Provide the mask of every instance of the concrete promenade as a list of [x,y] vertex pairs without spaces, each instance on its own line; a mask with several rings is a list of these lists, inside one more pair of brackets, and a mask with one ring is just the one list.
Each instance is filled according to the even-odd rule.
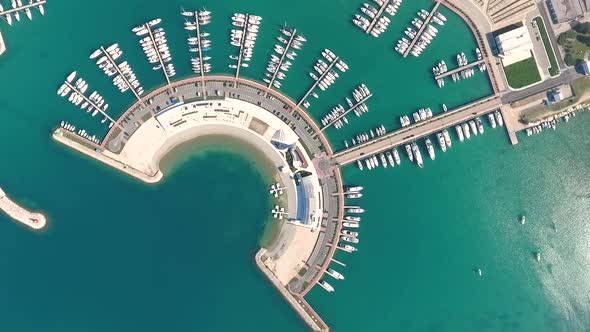
[[261,257],[266,253],[266,249],[260,249],[255,256],[256,265],[297,313],[314,332],[320,332],[329,331],[328,326],[306,301],[301,296],[295,295],[288,291],[275,276],[266,266]]
[[96,159],[124,173],[132,176],[139,180],[148,183],[157,183],[162,179],[163,175],[160,171],[154,174],[147,174],[119,161],[114,154],[107,150],[100,152],[98,152],[78,142],[74,139],[72,139],[72,135],[67,135],[61,127],[52,134],[53,139],[87,156]]
[[397,146],[405,144],[455,125],[485,114],[497,109],[502,105],[499,96],[494,95],[465,105],[455,109],[438,115],[424,121],[419,122],[377,138],[341,151],[333,155],[333,161],[335,165],[342,166],[356,161]]
[[[291,242],[279,243],[278,247],[283,249],[271,252],[267,251],[261,260],[266,262],[264,273],[269,272],[273,278],[268,278],[294,307],[312,329],[318,331],[327,331],[328,327],[303,298],[323,277],[335,253],[341,230],[344,206],[343,182],[339,167],[331,167],[330,158],[334,153],[327,139],[310,116],[292,100],[274,89],[250,80],[219,75],[215,76],[196,77],[174,82],[169,86],[163,86],[145,95],[128,108],[115,122],[120,126],[113,126],[100,146],[87,144],[83,139],[59,129],[53,134],[55,140],[146,182],[158,182],[162,176],[157,167],[145,167],[157,165],[157,158],[140,157],[142,149],[147,149],[147,154],[187,126],[204,133],[205,126],[215,126],[215,122],[224,121],[221,116],[218,120],[210,120],[209,116],[201,118],[198,113],[202,107],[209,107],[211,113],[229,103],[249,105],[233,107],[234,112],[224,113],[227,117],[243,109],[248,115],[251,108],[256,108],[259,113],[255,117],[275,128],[278,122],[286,126],[285,133],[292,129],[312,158],[309,162],[320,176],[321,195],[323,202],[317,222],[321,224],[315,232],[317,237],[312,241],[305,240],[299,231]],[[309,268],[298,272],[287,266],[301,265]],[[203,121],[201,129],[194,125],[194,121]],[[172,96],[181,101],[177,104],[170,103]],[[294,274],[287,278],[285,271]],[[271,123],[267,117],[275,118]]]
[[31,212],[24,208],[19,205],[10,199],[0,187],[0,210],[4,211],[9,217],[35,230],[39,230],[45,227],[47,222],[46,218],[43,214],[39,213]]
[[482,13],[472,1],[458,0],[443,0],[442,4],[462,18],[467,24],[475,37],[478,47],[481,51],[488,70],[487,72],[495,94],[505,90],[505,85],[503,79],[498,79],[498,77],[502,77],[499,66],[491,62],[491,59],[494,59],[493,54],[491,49],[486,41],[487,36],[491,31],[491,24],[484,13]]

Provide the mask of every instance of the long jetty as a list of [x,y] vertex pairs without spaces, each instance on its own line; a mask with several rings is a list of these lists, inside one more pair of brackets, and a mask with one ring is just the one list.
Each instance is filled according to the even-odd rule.
[[38,6],[46,4],[46,1],[44,0],[40,0],[40,1],[33,3],[27,4],[29,5],[18,6],[18,7],[3,11],[0,11],[0,16],[11,14],[18,11],[24,10],[28,8],[38,7]]
[[450,127],[488,113],[501,107],[502,103],[499,95],[494,95],[465,105],[455,109],[438,115],[424,121],[419,122],[384,135],[341,151],[334,154],[332,159],[335,164],[342,166],[356,161],[397,146],[408,143],[425,136],[432,134],[445,128]]
[[0,210],[3,210],[8,216],[17,221],[33,229],[38,230],[43,228],[46,224],[46,218],[43,214],[39,213],[31,212],[22,207],[10,199],[0,187]]
[[388,0],[384,0],[383,3],[377,13],[372,20],[365,30],[366,33],[370,33],[373,27],[375,26],[379,19],[382,15],[386,8],[390,3],[390,1]]
[[[155,50],[163,73],[168,85],[172,84],[171,83],[166,67],[157,44],[151,28],[149,24],[144,24],[144,25],[147,30],[149,34],[150,39],[154,49]],[[132,88],[131,85],[130,88]]]
[[332,121],[327,124],[320,129],[322,131],[326,129],[335,123],[350,112],[358,107],[362,104],[366,102],[369,98],[373,96],[371,92],[370,94],[365,97],[351,107],[350,107]]
[[81,96],[84,100],[86,102],[100,113],[110,121],[120,128],[123,129],[123,128],[116,120],[111,117],[100,107],[93,101],[89,98],[76,87],[68,81],[64,81],[65,84],[76,93]]
[[295,106],[295,108],[298,108],[306,99],[322,80],[323,80],[340,58],[336,55],[335,58],[328,66],[325,70],[318,78],[306,93],[299,101]]
[[291,35],[284,49],[284,51],[279,60],[279,62],[276,69],[271,78],[268,84],[266,93],[268,93],[268,89],[270,89],[280,71],[280,69],[288,52],[289,51],[294,40],[295,39],[297,30],[293,29],[291,32]]
[[122,71],[121,70],[118,65],[116,61],[111,56],[103,46],[100,47],[100,48],[102,52],[107,58],[108,60],[114,67],[118,73],[125,82],[128,87],[139,101],[141,98]]
[[407,57],[410,53],[412,49],[430,22],[432,18],[436,12],[441,3],[441,0],[437,0],[434,5],[434,6],[418,31],[415,36],[410,42],[410,44],[407,48],[403,55],[403,57]]
[[207,99],[205,86],[204,82],[205,70],[203,59],[202,42],[201,33],[200,29],[201,29],[200,23],[198,18],[200,11],[194,11],[194,16],[195,20],[194,21],[196,28],[196,38],[198,38],[198,53],[199,57],[200,69],[201,69],[199,73],[200,76],[203,81],[203,83],[201,86],[202,94],[203,98]]
[[242,35],[242,39],[240,43],[238,58],[237,66],[236,69],[235,78],[236,82],[239,77],[240,70],[242,62],[243,52],[245,44],[245,43],[247,39],[246,37],[249,29],[248,28],[249,24],[248,24],[250,16],[249,14],[245,14],[245,22],[244,26],[242,30],[243,31]]
[[485,62],[485,61],[486,60],[482,59],[475,62],[469,63],[467,65],[461,66],[457,68],[450,71],[448,71],[438,75],[435,75],[435,80],[442,79],[444,78],[460,72],[469,68],[477,66]]

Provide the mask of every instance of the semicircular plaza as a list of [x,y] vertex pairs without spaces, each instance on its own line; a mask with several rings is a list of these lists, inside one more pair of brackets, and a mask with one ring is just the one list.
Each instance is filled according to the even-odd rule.
[[256,264],[305,321],[315,330],[325,330],[327,326],[304,298],[324,274],[338,246],[344,207],[344,191],[339,168],[331,165],[332,150],[326,138],[307,113],[287,97],[254,81],[226,76],[208,76],[204,79],[197,77],[178,81],[150,92],[136,102],[121,115],[99,146],[62,128],[55,129],[53,139],[147,183],[156,183],[165,176],[160,169],[160,160],[174,148],[203,136],[218,135],[231,136],[250,144],[264,154],[276,169],[281,193],[285,196],[286,205],[272,210],[276,216],[285,220],[274,243],[256,254]]

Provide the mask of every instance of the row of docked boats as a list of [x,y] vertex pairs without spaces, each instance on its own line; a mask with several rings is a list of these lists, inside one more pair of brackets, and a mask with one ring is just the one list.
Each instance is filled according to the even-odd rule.
[[[318,86],[321,91],[325,91],[330,86],[334,83],[339,76],[338,72],[333,68],[335,67],[342,73],[346,72],[349,68],[347,64],[337,56],[330,49],[325,49],[321,52],[322,58],[318,59],[314,65],[315,72],[309,72],[310,77],[316,82],[310,92],[313,97],[317,98],[320,96],[315,92],[312,89]],[[302,104],[305,108],[310,106],[309,100],[304,100]]]
[[96,50],[90,55],[90,59],[98,58],[96,64],[108,77],[113,77],[112,82],[118,88],[120,92],[125,92],[131,88],[137,95],[141,95],[145,92],[127,61],[117,64],[116,60],[118,60],[123,53],[118,44],[116,42],[105,49],[102,47]]
[[[344,216],[342,222],[344,227],[349,228],[359,228],[359,224],[361,220],[361,218],[358,214],[364,213],[364,209],[363,209],[358,206],[350,206],[345,209],[348,214]],[[358,232],[347,229],[342,229],[340,235],[341,240],[344,242],[351,243],[355,244],[359,242],[358,237]],[[349,194],[350,195],[360,195],[362,196],[361,192],[364,188],[361,186],[352,186],[346,188],[344,193],[347,198]],[[350,246],[351,251],[356,251],[356,248]]]
[[[357,205],[345,205],[344,209],[347,214],[343,217],[342,224],[343,228],[339,234],[340,240],[337,245],[336,248],[349,253],[357,252],[358,250],[353,244],[359,243],[358,235],[358,231],[354,231],[350,229],[358,229],[360,224],[361,219],[359,215],[366,211]],[[363,186],[350,186],[345,189],[345,197],[350,198],[349,195],[352,195],[362,197],[361,191],[363,190]],[[339,272],[332,268],[327,268],[325,273],[336,280],[343,280],[344,276]],[[335,288],[325,280],[319,280],[318,283],[322,288],[329,292],[333,292]]]
[[[12,16],[13,14],[16,21],[20,21],[20,13],[24,11],[26,17],[30,20],[32,20],[32,13],[31,8],[37,8],[42,15],[46,14],[45,13],[43,3],[39,0],[34,1],[30,0],[27,5],[23,5],[22,0],[11,0],[11,5],[12,9],[7,9],[13,12],[5,14],[0,14],[0,15],[9,25],[13,25],[13,20]],[[2,5],[0,3],[0,13],[5,11]]]
[[[362,160],[357,160],[357,164],[358,168],[362,171],[365,167],[370,170],[377,167],[381,166],[384,168],[391,166],[392,168],[401,163],[401,159],[399,153],[397,149],[391,149],[393,150],[381,152],[370,156]],[[382,125],[379,127],[375,128],[375,130],[371,129],[368,134],[364,133],[356,135],[356,141],[353,137],[352,142],[353,146],[359,143],[363,143],[375,138],[385,135],[387,132],[384,126]],[[348,147],[348,143],[346,140],[345,143],[346,147]]]
[[433,67],[433,73],[437,82],[438,87],[442,87],[446,84],[444,78],[436,78],[436,76],[441,75],[447,72],[448,68],[444,60],[441,60],[437,65]]
[[394,48],[394,50],[403,55],[407,53],[414,39],[417,39],[410,50],[409,53],[416,57],[418,57],[434,39],[438,33],[438,29],[429,23],[432,22],[436,23],[442,26],[447,19],[445,16],[438,12],[431,14],[423,9],[418,12],[418,17],[415,17],[411,22],[414,28],[408,27],[404,32],[409,39],[403,37],[399,40]]
[[[484,129],[483,122],[480,117],[476,118],[455,126],[456,133],[460,141],[462,142],[466,139],[470,139],[472,134],[476,136],[484,133]],[[501,112],[497,110],[487,114],[488,122],[492,128],[496,128],[498,125],[502,127],[504,123]]]
[[576,111],[585,111],[589,109],[588,105],[579,104],[574,107],[569,108],[563,112],[556,115],[550,117],[532,126],[525,129],[527,136],[529,136],[541,133],[545,129],[553,128],[551,129],[556,130],[556,126],[560,117],[566,124],[572,118],[576,116]]
[[336,129],[340,129],[346,124],[348,124],[348,120],[346,116],[351,110],[358,118],[369,110],[365,102],[369,98],[373,95],[364,83],[353,89],[352,96],[356,102],[353,102],[351,98],[346,97],[348,108],[346,109],[340,104],[334,107],[330,113],[321,118],[321,122],[324,127],[329,126],[333,124]]
[[180,14],[190,21],[186,21],[185,24],[184,29],[190,31],[191,33],[187,39],[190,53],[198,53],[191,57],[191,66],[194,73],[202,75],[211,71],[211,65],[208,61],[212,58],[204,53],[211,49],[211,40],[206,38],[211,34],[201,29],[211,22],[211,12],[204,9],[200,11],[188,11],[182,10]]
[[[445,84],[444,78],[436,78],[439,75],[441,75],[448,71],[445,63],[441,60],[433,69],[433,73],[437,82],[439,87],[443,87]],[[451,74],[453,82],[472,77],[475,75],[475,69],[472,67],[470,67]],[[477,65],[479,70],[483,72],[487,70],[485,62],[481,61],[483,58],[482,54],[479,48],[475,48],[475,54],[479,63]],[[463,67],[468,66],[469,62],[464,52],[462,52],[456,55],[456,60],[459,68]]]
[[281,33],[277,38],[280,44],[275,44],[274,49],[275,54],[271,54],[270,58],[267,65],[264,81],[270,86],[277,88],[281,88],[282,82],[280,82],[286,78],[286,75],[297,55],[296,50],[300,50],[305,42],[307,41],[305,37],[297,33],[297,30],[284,26],[280,28]]
[[146,23],[135,27],[131,30],[139,37],[143,37],[139,42],[147,58],[149,63],[153,65],[152,70],[162,70],[168,77],[172,77],[176,75],[176,72],[173,64],[171,63],[172,59],[168,45],[165,31],[161,27],[157,28],[156,27],[161,21],[160,17]]
[[232,29],[231,32],[230,41],[231,45],[239,48],[239,53],[230,58],[238,63],[229,65],[230,68],[238,70],[238,67],[249,67],[249,62],[251,61],[260,25],[262,18],[259,16],[241,13],[234,13],[231,18],[233,27],[234,25],[238,29]]
[[360,9],[361,13],[365,15],[355,14],[352,20],[353,24],[367,33],[370,33],[373,37],[377,37],[386,30],[391,21],[384,13],[394,17],[403,0],[373,0],[374,2],[380,8],[376,8],[371,4],[363,3]]
[[[92,116],[94,117],[99,113],[105,113],[109,106],[99,94],[95,91],[92,92],[88,98],[85,94],[88,89],[88,84],[83,78],[76,78],[77,71],[74,71],[68,75],[65,81],[57,90],[57,94],[62,97],[68,97],[68,101],[84,110]],[[109,119],[105,116],[101,123],[104,123]],[[109,128],[112,127],[113,123],[109,121]]]
[[60,126],[62,129],[70,132],[99,146],[101,142],[99,138],[97,138],[94,134],[92,135],[84,129],[80,129],[76,130],[76,126],[73,125],[65,121],[61,121]]

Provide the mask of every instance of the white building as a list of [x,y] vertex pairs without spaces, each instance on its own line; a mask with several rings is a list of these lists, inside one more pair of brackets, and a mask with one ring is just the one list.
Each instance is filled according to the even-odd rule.
[[533,44],[526,26],[523,26],[498,35],[495,38],[498,49],[498,53],[502,60],[504,66],[508,66],[512,64],[526,59],[532,57]]

